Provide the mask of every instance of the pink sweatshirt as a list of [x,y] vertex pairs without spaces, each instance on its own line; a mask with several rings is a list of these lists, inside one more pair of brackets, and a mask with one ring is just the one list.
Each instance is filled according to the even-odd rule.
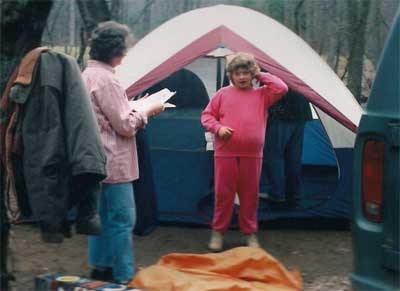
[[231,157],[236,156],[262,158],[268,112],[269,107],[287,93],[288,89],[287,85],[279,78],[269,73],[261,73],[259,79],[265,86],[255,89],[241,90],[232,85],[220,89],[216,93],[202,113],[201,120],[204,127],[215,135],[221,126],[231,127],[234,131],[230,139],[226,141],[221,140],[216,134],[215,157]]
[[89,60],[88,65],[82,75],[84,81],[89,92],[92,104],[100,130],[102,140],[106,154],[107,160],[106,166],[107,174],[107,178],[102,182],[109,183],[122,183],[136,180],[139,176],[138,162],[135,135],[138,130],[146,125],[147,121],[147,117],[144,113],[132,112],[125,91],[116,78],[112,67],[107,64],[93,60]]

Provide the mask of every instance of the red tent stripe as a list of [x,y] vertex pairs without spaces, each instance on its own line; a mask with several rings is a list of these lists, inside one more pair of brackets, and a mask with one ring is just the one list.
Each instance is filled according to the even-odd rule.
[[127,94],[129,98],[134,96],[145,90],[185,66],[191,63],[198,58],[207,54],[221,44],[221,35],[220,28],[217,28],[199,38],[187,46],[171,57],[126,89]]
[[128,97],[132,97],[142,92],[181,68],[191,63],[198,58],[205,55],[219,46],[223,46],[227,47],[233,51],[244,51],[253,54],[259,63],[260,67],[282,78],[288,85],[292,89],[301,94],[312,103],[333,118],[355,133],[358,127],[315,91],[286,69],[259,49],[240,36],[224,26],[220,26],[199,38],[172,56],[156,68],[133,84],[126,90]]

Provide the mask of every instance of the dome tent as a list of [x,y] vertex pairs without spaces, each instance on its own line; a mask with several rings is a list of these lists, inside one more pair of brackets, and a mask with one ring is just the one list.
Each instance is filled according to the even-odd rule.
[[[351,170],[351,157],[356,131],[362,112],[361,108],[348,89],[325,62],[299,37],[284,26],[267,16],[247,8],[235,6],[219,5],[190,11],[177,16],[161,25],[138,42],[128,53],[116,72],[129,97],[135,96],[162,81],[172,74],[200,59],[216,49],[223,47],[235,52],[244,51],[253,54],[261,68],[282,78],[290,88],[305,97],[313,106],[323,126],[322,130],[317,134],[329,137],[329,143],[335,151],[340,177],[338,184],[326,200],[320,207],[308,209],[300,214],[290,212],[291,215],[348,217],[349,206],[347,200]],[[160,211],[173,211],[186,200],[192,200],[188,191],[205,191],[211,186],[203,178],[210,178],[210,171],[207,166],[212,158],[205,150],[205,144],[199,119],[200,110],[183,126],[189,132],[179,134],[170,142],[181,143],[175,146],[184,150],[168,162],[165,153],[153,158],[153,163],[164,163],[158,167],[152,167],[160,172],[165,165],[171,175],[179,176],[185,173],[192,176],[185,191],[178,190],[185,185],[177,183],[175,191],[181,193],[174,199],[168,194],[161,193],[174,182],[170,180],[161,186],[157,186],[158,192]],[[149,133],[158,131],[151,139],[155,143],[161,142],[162,137],[182,128],[182,123],[177,127],[172,124],[167,127],[168,120],[176,119],[180,108],[176,108],[174,112],[168,110],[149,124]],[[185,166],[177,161],[178,157],[189,163],[190,158],[182,158],[190,152],[181,141],[186,139],[193,143],[196,139],[197,144],[190,149],[198,155],[202,162],[195,159]],[[193,205],[183,209],[181,213],[185,213],[192,218],[196,203],[192,201]],[[193,133],[193,127],[198,134],[194,139],[187,136]],[[155,173],[156,181],[166,179]],[[276,216],[289,215],[286,211],[280,212]],[[157,121],[162,119],[164,124],[157,127]],[[161,144],[153,147],[154,151],[160,150]],[[196,163],[197,172],[193,172],[193,163]]]

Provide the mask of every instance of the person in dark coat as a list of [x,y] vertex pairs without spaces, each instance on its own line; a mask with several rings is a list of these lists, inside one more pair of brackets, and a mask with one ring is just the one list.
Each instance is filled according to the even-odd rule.
[[289,202],[292,206],[296,205],[300,197],[301,189],[301,163],[303,143],[303,139],[305,123],[312,119],[311,109],[306,99],[292,90],[290,90],[282,99],[269,108],[269,113],[268,124],[266,134],[266,140],[264,148],[264,165],[266,172],[269,188],[267,191],[267,197],[270,201],[280,203]]

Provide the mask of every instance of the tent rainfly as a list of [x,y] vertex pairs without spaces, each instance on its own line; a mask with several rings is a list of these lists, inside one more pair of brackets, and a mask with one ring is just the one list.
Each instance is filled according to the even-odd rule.
[[[302,39],[283,25],[268,16],[247,8],[227,5],[217,5],[193,10],[177,16],[164,23],[140,40],[133,48],[129,50],[121,65],[116,68],[116,75],[126,90],[128,97],[133,97],[143,92],[164,79],[200,58],[220,48],[225,48],[233,52],[243,51],[253,54],[261,68],[278,76],[286,82],[290,88],[303,96],[312,104],[335,151],[337,157],[341,175],[351,175],[350,163],[351,159],[349,155],[354,145],[355,135],[362,113],[362,109],[353,96],[340,79],[316,52]],[[338,191],[347,191],[347,187],[339,184]],[[348,169],[343,171],[345,163]],[[346,183],[350,183],[347,176]]]
[[245,51],[254,55],[261,68],[281,77],[291,88],[304,96],[318,108],[342,124],[351,131],[355,132],[362,114],[362,109],[350,92],[332,70],[309,45],[298,36],[280,23],[265,15],[250,9],[236,6],[219,5],[193,10],[182,14],[166,22],[140,40],[128,53],[123,62],[117,69],[117,75],[125,88],[129,97],[134,96],[176,71],[200,57],[220,47],[228,47],[232,52]]

